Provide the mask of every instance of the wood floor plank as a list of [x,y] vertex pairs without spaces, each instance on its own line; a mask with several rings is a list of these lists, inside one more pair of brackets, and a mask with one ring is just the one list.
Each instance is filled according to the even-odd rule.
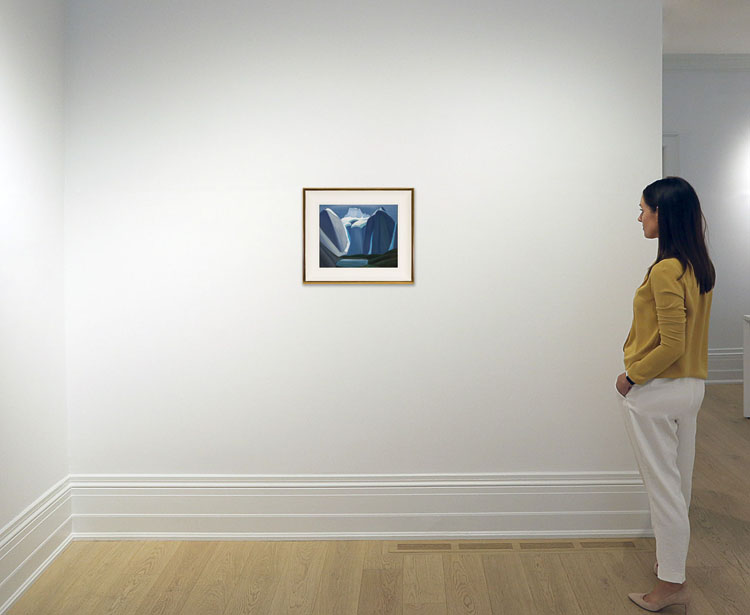
[[363,564],[364,569],[369,570],[401,569],[403,564],[403,554],[389,552],[393,543],[385,541],[368,541],[365,546],[365,556]]
[[492,611],[493,615],[516,615],[520,613],[532,613],[534,609],[534,602],[523,567],[520,562],[518,554],[510,553],[484,555],[482,558]]
[[403,615],[403,554],[390,553],[389,548],[392,543],[377,541],[371,541],[365,544],[365,553],[360,590],[360,597],[357,610],[357,615]]
[[574,593],[569,583],[559,554],[555,553],[521,553],[519,557],[524,569],[535,604],[535,612],[548,614],[569,615],[581,615],[581,611]]
[[129,561],[124,564],[119,585],[110,598],[97,605],[96,615],[137,615],[139,606],[176,553],[179,547],[180,543],[176,541],[147,541],[138,543],[139,547]]
[[249,552],[249,556],[241,573],[237,586],[224,611],[228,615],[264,615],[272,613],[271,606],[279,586],[282,575],[290,554],[293,543],[285,542],[251,542],[246,544]]
[[702,615],[724,615],[721,611],[716,610],[710,600],[703,590],[704,584],[703,579],[707,579],[713,574],[710,570],[710,567],[686,567],[686,574],[688,579],[691,593],[691,600],[690,609],[692,613],[696,613]]
[[101,550],[100,557],[92,560],[86,571],[78,577],[72,586],[67,600],[63,603],[59,604],[55,611],[58,615],[75,615],[82,613],[97,612],[101,604],[105,604],[111,599],[112,593],[118,591],[123,567],[139,549],[139,543],[126,541],[112,543],[111,548]]
[[[601,552],[596,554],[593,564],[606,579],[606,583],[611,585],[612,591],[616,597],[615,602],[619,602],[632,612],[633,609],[627,595],[634,592],[647,592],[656,584],[657,580],[653,573],[653,565],[655,561],[655,551],[637,552],[621,551],[623,552]],[[590,606],[583,610],[589,611]]]
[[[750,578],[730,566],[722,567],[707,567],[701,571],[703,575],[697,579],[701,596],[711,607],[717,615],[747,615],[750,611],[750,595],[747,588],[750,587]],[[697,613],[703,612],[697,609]]]
[[476,554],[464,554],[448,553],[442,555],[445,581],[446,585],[446,602],[450,615],[457,615],[464,614],[471,615],[491,615],[492,611],[487,584],[481,557]]
[[448,615],[447,607],[446,603],[425,603],[414,605],[404,605],[404,609],[403,611],[404,615]]
[[217,548],[198,579],[181,610],[182,615],[188,615],[223,614],[241,580],[242,572],[251,553],[247,542],[225,541],[217,544]]
[[408,554],[403,556],[403,602],[405,615],[417,615],[423,613],[445,613],[447,609],[446,603],[445,582],[442,556],[438,554]]
[[[717,439],[715,443],[709,444],[705,442],[706,435],[701,433],[701,443],[696,445],[696,459],[697,463],[694,472],[694,483],[699,487],[705,486],[709,488],[716,487],[718,482],[721,489],[734,489],[747,483],[747,477],[744,471],[745,463],[750,460],[750,456],[746,457],[735,453],[717,452],[727,445],[722,439]],[[746,441],[743,446],[748,446]]]
[[356,615],[403,615],[403,581],[401,568],[389,566],[379,569],[363,569],[359,602]]
[[365,543],[361,541],[332,541],[325,544],[326,549],[321,581],[313,612],[314,615],[351,615],[357,611],[359,600],[363,566],[365,555]]
[[88,567],[90,561],[98,557],[99,552],[96,544],[88,541],[73,541],[66,548],[9,610],[9,615],[32,615],[53,612],[60,600],[64,598],[69,589],[75,582],[79,573]]
[[628,551],[616,552],[602,552],[598,554],[597,560],[607,572],[607,576],[623,582],[628,592],[639,591],[631,587],[637,587],[654,582],[656,578],[653,571],[656,560],[655,544],[653,550],[632,552]]
[[138,615],[176,615],[180,613],[189,596],[190,590],[194,587],[208,562],[216,551],[218,543],[214,542],[197,541],[179,543],[178,548],[137,608]]
[[590,553],[568,553],[560,557],[569,584],[577,601],[579,608],[584,615],[596,615],[603,612],[609,615],[628,615],[631,611],[614,582],[602,568],[596,565],[596,557],[592,558]]
[[703,507],[713,513],[727,517],[742,524],[738,528],[745,535],[750,535],[750,492],[739,492],[721,488],[714,483],[709,487],[693,490],[699,502]]
[[716,404],[719,409],[726,408],[726,414],[742,418],[743,383],[739,383],[715,385],[708,383],[706,386],[706,392],[705,399],[711,403]]
[[720,455],[705,449],[697,445],[695,468],[693,479],[693,492],[716,489],[722,492],[731,493],[742,493],[748,478],[741,472],[735,473],[731,468],[731,462],[729,462]]
[[703,563],[714,566],[728,566],[736,568],[750,576],[750,547],[750,540],[743,536],[743,532],[737,529],[737,524],[727,524],[721,515],[709,509],[702,507],[700,497],[698,497],[691,511],[692,529],[691,550],[701,550],[705,559]]
[[325,556],[325,542],[293,542],[291,548],[279,586],[272,602],[271,613],[284,613],[290,615],[310,615],[313,611],[315,601],[321,581],[321,577]]

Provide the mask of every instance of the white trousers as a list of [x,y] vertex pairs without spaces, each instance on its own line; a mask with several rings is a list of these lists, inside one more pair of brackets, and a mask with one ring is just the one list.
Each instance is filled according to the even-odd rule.
[[676,583],[685,582],[685,567],[690,537],[690,527],[688,513],[691,498],[692,478],[695,453],[696,420],[705,392],[705,380],[693,378],[655,379],[643,385],[634,385],[623,399],[625,424],[648,495],[653,529],[655,536],[659,579]]

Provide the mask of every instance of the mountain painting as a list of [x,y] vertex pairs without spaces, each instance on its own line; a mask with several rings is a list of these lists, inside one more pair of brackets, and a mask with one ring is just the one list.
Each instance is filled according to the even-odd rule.
[[319,267],[324,268],[347,268],[398,267],[398,205],[330,205],[320,204],[319,208],[320,258]]

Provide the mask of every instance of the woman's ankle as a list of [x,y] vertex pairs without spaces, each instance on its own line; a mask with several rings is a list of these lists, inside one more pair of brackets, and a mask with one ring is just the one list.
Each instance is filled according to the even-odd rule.
[[666,581],[659,579],[658,583],[657,588],[662,589],[670,591],[668,592],[678,591],[686,586],[686,582],[681,583],[677,583]]

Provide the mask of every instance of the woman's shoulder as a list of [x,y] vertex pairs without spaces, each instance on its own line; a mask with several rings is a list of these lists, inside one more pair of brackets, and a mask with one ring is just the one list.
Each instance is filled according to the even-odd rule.
[[676,258],[666,258],[653,265],[649,278],[653,281],[660,285],[664,284],[671,285],[678,282],[682,282],[685,277],[685,270],[681,262]]
[[673,257],[671,258],[666,258],[655,264],[652,268],[652,273],[656,273],[669,276],[675,275],[681,276],[685,270],[679,259]]

